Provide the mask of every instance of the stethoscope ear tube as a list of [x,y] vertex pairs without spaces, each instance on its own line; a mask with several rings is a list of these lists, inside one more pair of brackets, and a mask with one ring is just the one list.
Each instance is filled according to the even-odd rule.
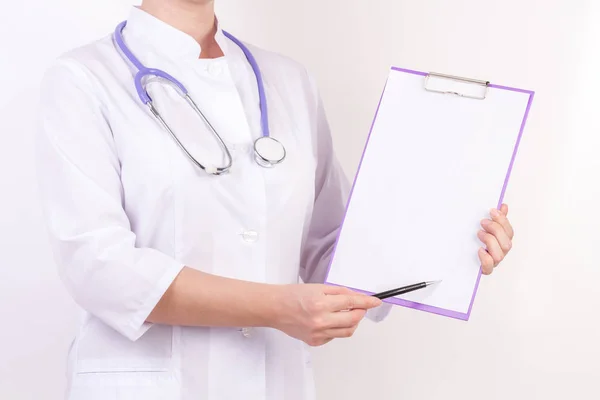
[[[163,118],[150,101],[147,105],[152,113],[164,128],[171,136],[180,148],[195,165],[208,173],[214,175],[221,175],[229,171],[232,165],[232,157],[227,147],[218,134],[215,131],[215,136],[220,143],[226,154],[228,160],[226,166],[222,167],[205,166],[196,160],[189,152]],[[190,97],[186,95],[187,98],[193,103]]]
[[[222,175],[230,170],[233,162],[230,151],[222,138],[191,97],[184,85],[172,76],[161,70],[144,66],[135,56],[127,46],[123,37],[123,31],[128,21],[123,21],[115,28],[114,38],[123,58],[129,61],[138,71],[134,79],[136,90],[141,101],[148,106],[151,112],[163,127],[172,137],[190,160],[198,167],[211,175]],[[227,160],[226,165],[221,167],[205,166],[195,159],[181,142],[154,106],[144,86],[143,79],[149,76],[156,76],[164,79],[175,87],[206,125],[219,143],[225,154]],[[245,55],[252,68],[256,78],[259,92],[261,113],[261,127],[264,135],[254,142],[254,151],[256,162],[261,166],[268,168],[280,163],[285,159],[286,155],[285,147],[278,141],[269,135],[268,112],[265,91],[261,73],[255,58],[247,47],[240,41],[227,32],[223,31],[224,35],[238,45]]]

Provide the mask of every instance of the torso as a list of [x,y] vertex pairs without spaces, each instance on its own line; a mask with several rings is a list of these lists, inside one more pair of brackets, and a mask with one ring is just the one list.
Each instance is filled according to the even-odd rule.
[[[234,166],[226,176],[210,176],[194,166],[138,99],[132,80],[134,71],[122,60],[110,37],[71,53],[65,60],[80,69],[95,83],[113,134],[115,150],[119,157],[124,206],[136,238],[136,246],[154,248],[190,266],[213,274],[251,281],[284,284],[297,283],[302,243],[313,207],[316,160],[315,124],[316,102],[305,72],[300,66],[282,57],[250,47],[262,70],[267,95],[272,136],[285,144],[287,156],[283,163],[271,169],[259,168],[252,156],[252,142],[261,135],[258,97],[254,75],[240,50],[233,45],[229,56],[181,65],[150,55],[143,60],[146,65],[166,70],[185,84],[193,97],[231,149]],[[237,328],[224,329],[154,326],[138,340],[133,342],[121,336],[92,315],[87,315],[70,355],[71,399],[183,399],[222,400],[242,398],[252,400],[313,400],[310,362],[306,346],[280,332],[268,329],[253,329],[245,335]],[[221,153],[208,129],[168,86],[151,83],[147,89],[164,117],[201,160],[220,162]]]

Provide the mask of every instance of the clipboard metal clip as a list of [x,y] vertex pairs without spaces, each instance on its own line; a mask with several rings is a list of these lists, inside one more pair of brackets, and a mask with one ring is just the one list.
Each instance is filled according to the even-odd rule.
[[425,78],[424,89],[431,92],[454,95],[467,98],[482,100],[486,99],[490,83],[489,81],[485,81],[448,75],[436,73],[428,73]]

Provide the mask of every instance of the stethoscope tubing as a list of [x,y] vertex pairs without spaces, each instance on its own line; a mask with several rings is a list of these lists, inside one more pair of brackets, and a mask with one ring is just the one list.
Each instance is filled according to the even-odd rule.
[[[227,145],[211,123],[189,94],[185,86],[175,78],[164,71],[154,68],[147,68],[133,53],[126,44],[122,33],[128,21],[124,21],[117,25],[114,34],[114,39],[123,57],[137,69],[134,79],[136,91],[141,102],[149,107],[151,112],[163,128],[168,132],[188,158],[198,167],[208,173],[215,175],[220,175],[229,171],[233,163],[233,159]],[[164,79],[175,87],[178,92],[186,101],[207,126],[226,155],[226,165],[218,167],[208,167],[199,162],[186,148],[154,106],[151,99],[144,86],[143,79],[150,76],[154,76]],[[223,34],[240,48],[246,57],[255,75],[257,82],[261,115],[261,122],[262,136],[254,142],[254,150],[256,162],[263,167],[271,167],[283,161],[286,156],[285,146],[270,136],[267,102],[262,75],[255,58],[246,45],[224,30]],[[257,150],[257,144],[262,140],[268,139],[279,147],[279,156],[272,158],[266,157]]]

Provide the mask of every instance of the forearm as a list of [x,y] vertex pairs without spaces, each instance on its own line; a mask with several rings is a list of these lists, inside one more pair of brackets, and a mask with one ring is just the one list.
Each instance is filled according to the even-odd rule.
[[147,322],[170,325],[191,326],[234,327],[272,326],[277,318],[283,286],[256,283],[226,278],[202,272],[185,266],[148,317]]

